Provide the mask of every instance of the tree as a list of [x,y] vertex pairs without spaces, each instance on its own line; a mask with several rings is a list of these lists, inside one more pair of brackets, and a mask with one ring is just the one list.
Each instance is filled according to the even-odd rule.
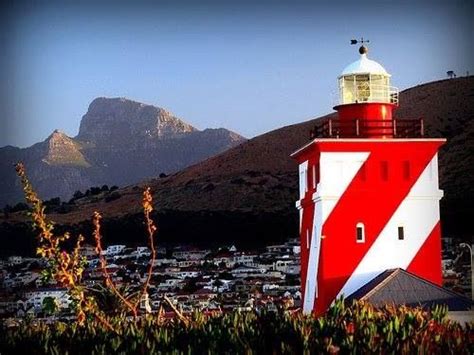
[[91,195],[97,195],[101,193],[102,191],[100,187],[91,187],[90,190]]
[[192,293],[196,292],[199,288],[196,284],[197,282],[197,278],[192,278],[188,280],[187,281],[182,291],[189,294]]
[[101,189],[103,191],[109,191],[109,189],[108,184],[107,186],[106,184],[102,186]]
[[75,209],[74,206],[76,206],[72,203],[73,204],[69,204],[64,202],[55,210],[59,213],[62,214],[66,214],[74,210]]
[[7,219],[9,218],[9,214],[12,208],[11,206],[7,204],[4,208],[3,210],[4,214],[4,218]]
[[79,199],[85,196],[84,195],[80,190],[78,190],[73,194],[73,198],[75,199]]
[[47,315],[53,315],[59,312],[60,308],[59,302],[56,298],[47,296],[43,300],[42,305],[42,309],[46,316]]
[[121,194],[117,191],[115,191],[110,194],[106,195],[104,200],[106,203],[111,201],[119,199],[121,196]]
[[19,203],[18,203],[10,209],[11,214],[12,213],[20,211],[28,210],[29,206],[25,203],[21,202]]
[[159,178],[163,178],[167,177],[167,174],[166,174],[162,172],[162,173],[159,174]]
[[51,198],[51,199],[44,202],[44,206],[46,207],[46,212],[49,212],[56,211],[59,206],[61,205],[61,201],[59,197],[54,197],[56,198]]
[[214,287],[218,289],[220,287],[224,285],[223,281],[219,280],[221,279],[217,279],[215,280],[214,280],[212,284],[213,284]]
[[[109,287],[104,284],[96,284],[88,289],[94,297],[98,305],[101,310],[107,313],[118,314],[127,310],[127,306],[123,303],[114,291]],[[133,289],[131,285],[127,284],[121,284],[116,286],[120,293],[125,299],[130,300],[137,293]]]
[[60,197],[51,198],[51,199],[47,201],[44,201],[44,205],[49,206],[58,206],[61,204],[61,200]]

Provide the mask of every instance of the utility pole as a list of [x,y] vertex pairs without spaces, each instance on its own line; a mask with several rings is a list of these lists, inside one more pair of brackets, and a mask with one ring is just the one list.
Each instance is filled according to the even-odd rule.
[[470,263],[471,269],[471,299],[474,300],[474,257],[473,253],[474,245],[470,246],[470,245],[466,243],[462,243],[461,242],[460,247],[464,247],[468,248],[470,252],[471,264]]

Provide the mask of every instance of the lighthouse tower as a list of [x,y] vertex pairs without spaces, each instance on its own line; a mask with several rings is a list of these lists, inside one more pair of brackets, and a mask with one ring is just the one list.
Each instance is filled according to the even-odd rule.
[[338,79],[339,93],[339,104],[334,107],[338,114],[338,118],[325,120],[319,123],[311,133],[311,141],[291,155],[299,162],[299,198],[296,204],[300,214],[301,262],[301,277],[304,311],[320,314],[340,295],[349,296],[387,269],[402,268],[422,278],[441,285],[441,251],[439,201],[443,195],[438,185],[438,151],[446,139],[424,138],[423,119],[393,119],[392,112],[398,107],[398,91],[390,85],[390,74],[378,63],[368,58],[368,49],[363,45],[359,50],[360,58],[345,68]]

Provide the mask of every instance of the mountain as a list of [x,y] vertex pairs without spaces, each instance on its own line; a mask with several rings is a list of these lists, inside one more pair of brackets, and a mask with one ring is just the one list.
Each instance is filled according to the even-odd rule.
[[[78,201],[76,209],[66,214],[53,214],[52,218],[66,228],[90,234],[90,216],[95,209],[104,214],[103,232],[108,242],[143,243],[143,221],[140,208],[141,194],[144,186],[150,186],[153,191],[159,229],[158,242],[186,242],[206,244],[230,242],[243,245],[276,242],[298,234],[298,215],[295,206],[298,187],[297,165],[289,154],[309,142],[309,131],[318,121],[334,117],[335,113],[275,130],[249,140],[218,155],[207,159],[165,178],[146,180],[139,184],[120,189],[120,198],[109,202],[105,197],[95,199],[85,198]],[[474,76],[427,83],[400,92],[400,106],[396,112],[396,118],[424,118],[427,137],[444,137],[448,139],[447,144],[440,150],[440,184],[445,193],[441,206],[442,229],[445,236],[469,238],[474,232],[472,225],[474,189]]]
[[106,146],[110,147],[123,145],[125,143],[136,143],[143,139],[148,140],[151,138],[160,139],[170,139],[180,137],[189,133],[198,131],[197,129],[175,117],[169,112],[161,108],[137,102],[123,98],[105,98],[101,97],[94,100],[90,105],[87,112],[83,117],[80,124],[79,134],[76,138],[81,141],[85,141],[92,142],[99,146]]
[[87,112],[82,118],[78,135],[72,138],[57,130],[52,133],[46,140],[24,149],[9,147],[0,148],[0,207],[8,203],[13,204],[23,199],[20,186],[12,168],[13,163],[23,161],[27,168],[32,182],[43,199],[58,197],[68,200],[75,191],[99,185],[126,185],[157,176],[162,173],[169,174],[180,170],[201,160],[222,152],[245,141],[244,137],[225,129],[208,129],[201,131],[174,116],[164,109],[122,98],[97,98],[90,105]]

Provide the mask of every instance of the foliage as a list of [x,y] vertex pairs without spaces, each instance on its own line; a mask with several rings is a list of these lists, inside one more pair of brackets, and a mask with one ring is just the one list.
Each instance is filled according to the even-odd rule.
[[91,188],[87,190],[85,194],[88,195],[97,195],[101,193],[102,191],[101,187],[91,187]]
[[56,298],[52,297],[46,297],[43,299],[42,306],[43,312],[47,315],[53,315],[57,313],[60,309],[60,307],[59,303]]
[[80,190],[77,190],[73,195],[73,199],[79,199],[85,196],[84,195]]
[[116,332],[112,333],[99,322],[92,320],[82,327],[75,323],[57,322],[53,324],[37,323],[25,323],[17,327],[0,329],[0,352],[57,353],[83,354],[88,353],[214,353],[218,354],[249,353],[305,353],[415,353],[438,354],[445,353],[470,354],[474,352],[472,324],[463,327],[445,318],[445,310],[437,309],[430,313],[422,310],[388,306],[376,309],[366,303],[356,302],[349,308],[340,299],[331,308],[323,318],[285,311],[273,312],[245,312],[219,313],[207,315],[195,311],[188,324],[175,318],[166,320],[159,315],[150,315],[135,319],[119,316],[110,320]]
[[121,196],[121,194],[117,191],[115,191],[105,196],[104,200],[106,203],[119,199]]
[[27,204],[23,202],[19,202],[13,206],[7,205],[3,208],[4,213],[14,213],[16,212],[28,210],[29,208],[28,204]]
[[[84,237],[79,235],[72,251],[68,251],[64,246],[65,242],[70,238],[69,232],[58,236],[53,233],[54,223],[47,219],[45,212],[46,207],[35,192],[29,181],[23,164],[19,162],[16,166],[17,173],[21,180],[26,200],[32,206],[31,216],[34,226],[38,231],[38,241],[37,254],[47,260],[49,268],[43,271],[42,277],[43,281],[54,280],[61,286],[67,288],[76,311],[77,323],[82,327],[89,318],[94,318],[110,331],[116,332],[107,315],[98,307],[96,298],[91,294],[81,282],[86,260],[79,253]],[[155,252],[153,239],[156,228],[149,215],[153,211],[151,191],[147,188],[143,194],[143,206],[151,253],[151,261],[146,281],[143,288],[130,297],[125,297],[117,288],[107,271],[107,265],[101,245],[100,223],[101,215],[94,211],[93,220],[94,229],[93,233],[96,244],[96,250],[106,285],[125,305],[129,314],[136,318],[139,314],[139,301],[146,295],[155,258]]]

